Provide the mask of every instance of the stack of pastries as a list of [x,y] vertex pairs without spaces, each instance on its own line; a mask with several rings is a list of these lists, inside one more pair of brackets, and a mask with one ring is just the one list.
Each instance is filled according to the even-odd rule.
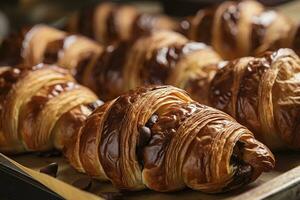
[[298,97],[300,84],[299,29],[291,20],[275,11],[266,10],[262,5],[254,1],[247,0],[240,2],[225,2],[214,8],[199,11],[196,16],[177,21],[166,16],[140,13],[137,9],[131,6],[104,3],[76,14],[67,24],[64,31],[42,25],[35,25],[10,36],[3,43],[0,49],[0,60],[5,66],[0,68],[0,151],[9,154],[57,149],[62,151],[72,166],[79,171],[101,180],[110,180],[117,188],[134,191],[146,188],[163,192],[174,191],[187,187],[204,192],[213,193],[228,191],[240,187],[257,179],[261,173],[273,170],[275,163],[274,157],[270,150],[300,149],[300,139],[297,135],[300,110]]

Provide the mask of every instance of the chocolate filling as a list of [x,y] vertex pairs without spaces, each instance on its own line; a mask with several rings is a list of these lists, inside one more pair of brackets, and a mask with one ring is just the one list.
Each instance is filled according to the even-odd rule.
[[121,93],[123,85],[123,81],[122,74],[123,68],[126,61],[127,53],[130,45],[126,42],[121,42],[113,45],[108,46],[105,51],[99,59],[96,65],[93,70],[93,78],[96,82],[98,89],[97,94],[107,94],[105,100],[113,98],[117,96]]
[[99,147],[99,152],[100,156],[99,157],[104,170],[107,174],[107,176],[115,180],[115,184],[121,183],[122,172],[120,168],[120,139],[121,135],[124,131],[122,127],[126,117],[128,109],[132,106],[137,99],[138,98],[145,93],[150,90],[157,89],[155,88],[140,88],[134,91],[129,91],[128,93],[121,96],[115,101],[108,112],[107,117],[104,123],[102,135]]
[[136,149],[136,153],[138,161],[142,169],[143,169],[144,165],[143,158],[143,148],[149,144],[152,134],[151,133],[151,129],[158,120],[158,116],[157,114],[153,114],[149,119],[146,124],[145,126],[142,126],[138,128],[140,134],[139,137]]
[[58,60],[58,54],[59,50],[63,49],[64,41],[63,39],[59,39],[51,42],[47,45],[46,50],[44,55],[44,59],[43,62],[47,64],[53,64],[57,62]]
[[[174,104],[169,107],[168,112],[163,114],[158,117],[156,122],[151,128],[151,137],[147,145],[143,147],[143,155],[144,167],[149,168],[160,166],[164,160],[165,152],[167,151],[168,145],[173,135],[177,130],[182,122],[186,120],[190,116],[197,110],[198,104],[178,103],[179,104]],[[147,122],[150,123],[152,122]]]
[[178,62],[183,56],[192,52],[200,50],[205,48],[207,46],[202,43],[190,42],[187,43],[183,45],[177,45],[175,44],[168,47],[165,47],[155,50],[152,55],[150,59],[146,60],[145,61],[142,69],[140,72],[140,76],[142,80],[144,80],[144,85],[151,84],[158,85],[165,84],[167,79]]
[[199,24],[197,25],[196,30],[196,40],[199,41],[204,42],[207,44],[211,44],[212,36],[213,23],[214,17],[215,9],[208,9],[204,11],[203,12],[203,16]]
[[233,166],[234,170],[234,174],[232,178],[232,180],[227,186],[223,188],[223,191],[231,190],[240,186],[248,184],[251,180],[253,169],[251,165],[244,162],[243,159],[243,151],[242,151],[244,144],[238,141],[236,144],[235,144],[233,153],[231,157],[230,164],[231,165]]
[[236,39],[238,32],[237,24],[240,17],[240,11],[239,4],[235,3],[232,3],[224,12],[221,19],[221,30],[224,43],[223,44],[224,49],[228,51],[233,50],[237,47]]
[[11,89],[13,85],[14,84],[18,81],[20,76],[21,76],[21,70],[16,68],[14,68],[0,74],[0,95],[1,99],[6,96]]
[[118,26],[117,25],[116,20],[116,15],[118,11],[121,8],[118,6],[114,6],[110,11],[107,17],[106,22],[107,34],[106,36],[108,41],[114,41],[118,40],[119,36]]

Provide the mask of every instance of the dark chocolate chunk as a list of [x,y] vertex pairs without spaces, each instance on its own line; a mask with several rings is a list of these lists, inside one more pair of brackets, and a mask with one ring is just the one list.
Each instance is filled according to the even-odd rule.
[[52,163],[45,167],[40,169],[40,172],[43,173],[47,174],[53,177],[56,177],[57,175],[58,168],[58,164],[54,162],[55,163]]
[[88,191],[91,188],[92,184],[92,179],[89,177],[84,177],[86,178],[81,178],[75,181],[74,181],[72,185],[82,190]]
[[158,115],[154,114],[153,114],[148,121],[147,120],[146,126],[150,128],[156,123],[158,119]]
[[139,142],[138,146],[141,147],[145,146],[149,141],[151,137],[151,129],[146,126],[143,126],[139,127],[139,134],[140,132]]

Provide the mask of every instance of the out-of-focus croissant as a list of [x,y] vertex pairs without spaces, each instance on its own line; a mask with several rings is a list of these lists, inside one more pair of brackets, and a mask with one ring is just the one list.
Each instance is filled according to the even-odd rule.
[[[37,25],[15,39],[6,40],[2,48],[4,52],[6,48],[11,48],[13,44],[15,51],[7,52],[2,60],[13,57],[20,57],[22,54],[22,58],[15,58],[15,60],[22,60],[28,65],[35,65],[41,62],[53,64],[54,63],[71,70],[73,74],[79,82],[95,91],[103,100],[112,99],[125,92],[138,86],[152,84],[170,84],[184,89],[191,93],[193,98],[202,103],[207,103],[208,84],[218,68],[217,64],[221,59],[218,54],[208,46],[202,43],[191,42],[186,38],[178,33],[167,31],[156,31],[147,36],[141,38],[132,43],[128,41],[113,44],[105,47],[82,36],[74,35],[67,35],[67,33],[42,25]],[[17,46],[15,41],[22,41]]]
[[228,63],[225,67],[218,71],[211,84],[210,99],[210,104],[214,107],[224,111],[232,116],[239,122],[247,127],[254,132],[256,137],[262,141],[272,149],[283,149],[287,148],[300,149],[299,125],[300,105],[300,59],[291,49],[280,49],[272,53],[266,53],[262,58],[247,57],[235,60]]
[[90,114],[93,103],[98,99],[90,90],[77,84],[67,70],[53,66],[47,66],[41,64],[30,69],[26,69],[6,67],[0,67],[0,152],[5,153],[18,153],[32,151],[42,151],[49,150],[53,148],[62,149],[69,140],[77,128],[81,126],[86,117]]
[[257,55],[266,51],[267,50],[275,50],[281,47],[288,47],[293,48],[300,54],[300,42],[299,44],[300,32],[296,30],[297,26],[291,19],[274,10],[268,10],[264,8],[264,6],[256,1],[250,0],[246,0],[244,1],[226,1],[215,7],[199,11],[195,16],[181,22],[181,26],[182,30],[190,39],[207,43],[212,45],[217,52],[225,59],[231,59],[244,56]]
[[85,9],[81,11],[71,18],[66,26],[66,30],[75,33],[79,33],[95,39],[95,40],[104,44],[110,44],[111,42],[123,40],[130,40],[135,39],[143,35],[149,34],[152,31],[165,29],[170,30],[178,30],[178,23],[174,20],[168,17],[163,15],[142,13],[137,10],[134,6],[126,5],[119,5],[105,2],[97,5],[91,8]]

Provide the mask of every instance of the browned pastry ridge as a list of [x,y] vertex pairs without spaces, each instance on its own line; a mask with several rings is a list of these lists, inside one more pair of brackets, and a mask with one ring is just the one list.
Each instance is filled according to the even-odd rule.
[[106,44],[111,44],[111,42],[122,40],[131,40],[136,38],[142,35],[149,34],[151,31],[164,29],[171,30],[178,30],[178,23],[174,20],[166,16],[157,14],[142,13],[137,10],[134,6],[126,5],[121,5],[105,2],[92,7],[83,10],[71,17],[67,24],[66,29],[68,32],[79,33],[87,36],[94,39],[99,42]]
[[277,11],[267,9],[261,4],[259,2],[251,0],[245,0],[243,1],[226,1],[215,7],[207,9],[201,10],[194,16],[181,22],[181,32],[185,33],[192,40],[204,42],[211,45],[223,58],[228,59],[238,58],[244,56],[257,55],[266,51],[267,50],[274,50],[283,47],[293,48],[300,55],[300,45],[299,40],[300,36],[299,31],[296,30],[297,26],[292,20]]
[[93,105],[97,104],[97,97],[89,89],[77,84],[67,70],[53,66],[49,66],[41,64],[32,68],[31,70],[18,68],[4,67],[0,67],[0,152],[5,153],[18,153],[32,151],[46,151],[54,148],[61,149],[70,139],[76,129],[81,126],[86,117],[91,113]]
[[133,190],[140,190],[146,188],[162,192],[178,190],[187,187],[200,191],[212,193],[228,191],[254,181],[262,172],[271,170],[274,166],[274,158],[268,148],[254,138],[251,132],[228,115],[213,108],[196,103],[183,91],[172,86],[153,86],[140,88],[129,92],[99,107],[90,115],[76,135],[77,137],[66,148],[66,155],[71,164],[78,170],[103,180],[110,180],[118,189]]
[[24,63],[30,66],[35,65],[41,62],[51,64],[55,63],[65,68],[68,68],[80,83],[90,88],[98,94],[102,100],[107,100],[112,99],[129,90],[141,85],[156,84],[168,84],[176,86],[186,90],[192,94],[192,98],[202,103],[207,103],[208,84],[213,77],[218,67],[216,64],[222,59],[210,47],[202,43],[198,43],[190,41],[183,36],[177,33],[169,31],[156,31],[133,42],[120,42],[105,47],[82,36],[76,35],[69,35],[66,33],[44,25],[36,25],[23,34],[23,41],[17,45],[8,41],[20,41],[20,38],[13,40],[7,40],[1,49],[11,48],[10,45],[14,45],[15,51],[14,53],[7,52],[4,58],[18,57],[22,56],[22,58],[15,58],[15,60],[23,60]]
[[300,148],[299,124],[300,116],[299,96],[300,80],[300,59],[291,49],[280,49],[272,53],[266,53],[262,58],[247,57],[235,60],[228,63],[225,67],[218,71],[211,84],[210,95],[210,100],[211,106],[224,111],[232,116],[239,122],[247,127],[255,134],[256,138],[260,140],[270,148],[275,150],[289,148],[296,149]]

